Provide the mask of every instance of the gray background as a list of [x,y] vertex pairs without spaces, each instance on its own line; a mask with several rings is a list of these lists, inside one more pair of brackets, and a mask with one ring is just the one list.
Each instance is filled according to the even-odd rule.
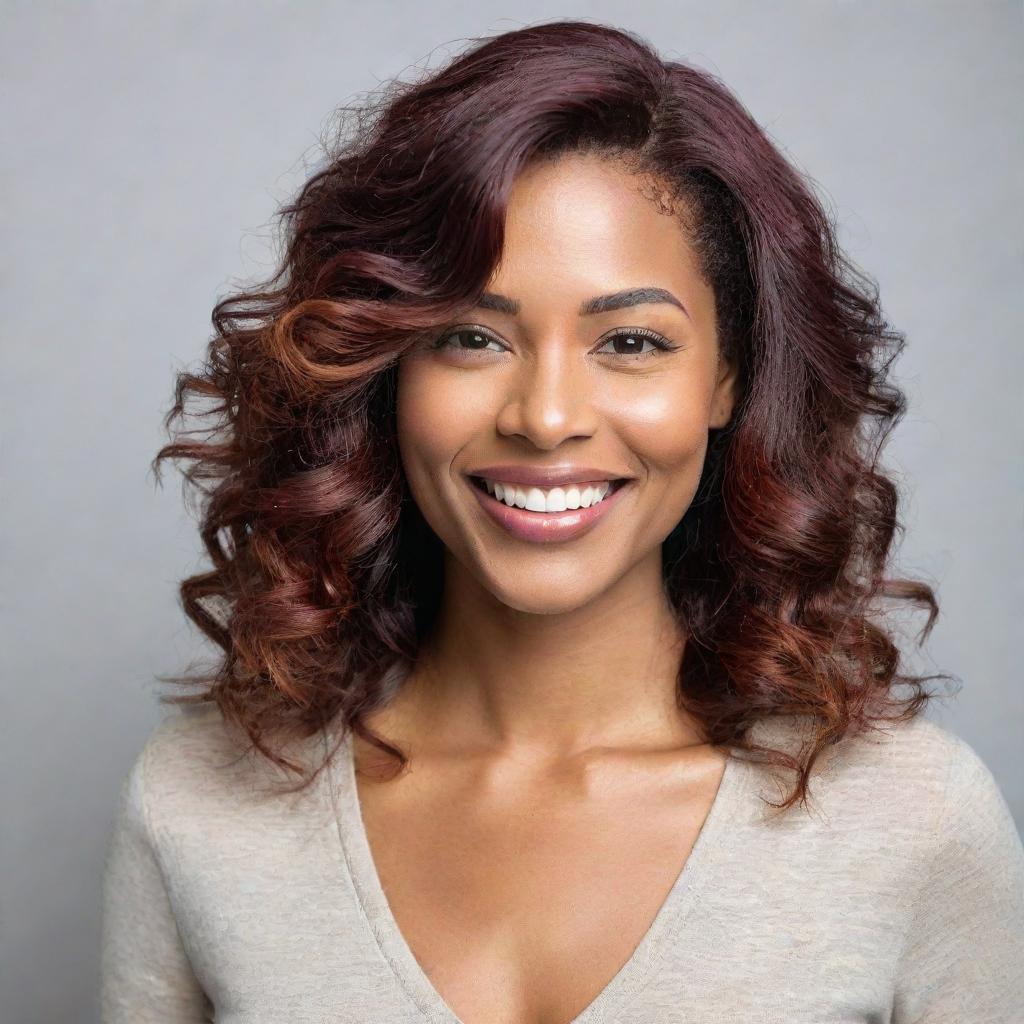
[[3,3],[2,298],[2,604],[0,1017],[9,1024],[96,1020],[100,874],[118,786],[161,712],[155,676],[183,671],[189,658],[207,652],[177,606],[176,582],[201,564],[198,540],[170,463],[160,491],[147,465],[164,438],[160,420],[170,401],[173,372],[201,356],[215,299],[271,267],[270,215],[317,159],[316,142],[333,108],[388,78],[436,66],[468,38],[571,15],[637,30],[669,57],[691,61],[720,75],[833,206],[845,248],[880,283],[886,315],[909,339],[897,374],[912,403],[888,450],[888,465],[901,481],[906,535],[895,567],[937,585],[942,613],[927,649],[910,661],[920,671],[948,670],[964,681],[958,697],[928,712],[970,742],[990,766],[1021,826],[1024,816],[1021,739],[1024,693],[1016,646],[1022,622],[1021,279],[1022,18],[1018,3],[787,2],[431,3],[34,3]]

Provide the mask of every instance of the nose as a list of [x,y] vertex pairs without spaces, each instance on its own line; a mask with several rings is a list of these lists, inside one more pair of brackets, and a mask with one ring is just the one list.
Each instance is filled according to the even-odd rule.
[[537,345],[530,357],[520,360],[515,373],[510,376],[497,413],[497,430],[504,436],[520,436],[539,449],[547,450],[556,448],[567,439],[591,437],[597,428],[598,416],[592,393],[592,372],[574,344]]

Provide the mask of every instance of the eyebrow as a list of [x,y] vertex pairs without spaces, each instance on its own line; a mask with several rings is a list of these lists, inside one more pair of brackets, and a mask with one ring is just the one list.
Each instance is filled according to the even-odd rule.
[[[665,289],[657,287],[636,287],[592,298],[583,302],[579,309],[579,316],[599,314],[615,310],[643,304],[666,303],[674,305],[690,316],[683,303],[670,292]],[[477,307],[517,316],[521,308],[521,302],[496,293],[483,292],[476,304]]]

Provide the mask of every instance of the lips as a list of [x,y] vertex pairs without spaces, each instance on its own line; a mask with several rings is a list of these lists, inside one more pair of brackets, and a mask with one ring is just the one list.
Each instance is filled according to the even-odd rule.
[[[590,507],[558,512],[537,512],[509,506],[495,498],[471,478],[469,486],[482,508],[496,525],[518,539],[535,543],[548,543],[572,540],[582,536],[592,530],[615,509],[625,493],[629,491],[629,480],[620,479],[603,499]],[[557,486],[557,483],[542,486]],[[588,474],[594,471],[587,469]]]

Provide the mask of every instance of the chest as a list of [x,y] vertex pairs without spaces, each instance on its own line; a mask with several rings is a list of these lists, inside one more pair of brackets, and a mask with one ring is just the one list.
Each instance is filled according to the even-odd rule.
[[[616,772],[583,795],[538,791],[496,801],[472,788],[424,787],[399,800],[400,790],[359,784],[366,832],[346,769],[306,807],[230,797],[239,808],[190,792],[182,813],[161,817],[160,863],[178,931],[199,980],[215,1005],[217,1024],[364,1024],[369,1021],[397,1024],[600,1024],[703,1023],[874,1024],[889,1020],[894,974],[907,938],[907,900],[925,869],[912,828],[884,816],[891,803],[877,798],[878,821],[844,818],[848,794],[822,795],[821,814],[793,814],[769,828],[761,819],[758,794],[778,799],[777,790],[733,762],[693,848],[694,830],[714,783],[690,767],[683,774],[693,782],[659,790],[654,780]],[[685,870],[667,905],[658,901],[683,863]]]
[[421,776],[415,785],[358,781],[358,794],[365,834],[391,919],[432,986],[464,1024],[569,1024],[592,1002],[636,952],[683,872],[714,801],[724,770],[724,760],[717,756],[696,760],[653,779],[609,772],[602,785],[546,785],[484,786],[469,778]]

